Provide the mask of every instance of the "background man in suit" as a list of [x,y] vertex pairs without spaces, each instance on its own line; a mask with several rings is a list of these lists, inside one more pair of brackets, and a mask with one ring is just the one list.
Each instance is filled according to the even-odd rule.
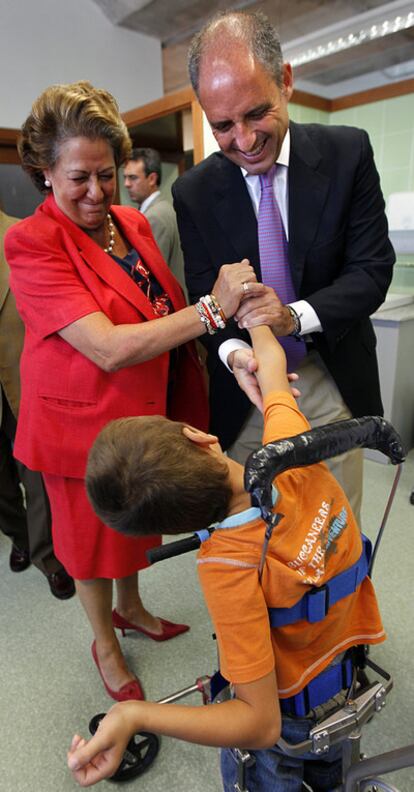
[[[23,345],[24,327],[16,309],[14,298],[9,288],[9,270],[4,254],[3,240],[6,230],[18,219],[9,217],[0,210],[0,530],[13,541],[10,556],[10,568],[16,572],[25,570],[32,561],[47,577],[52,594],[60,599],[67,599],[75,593],[73,580],[55,557],[52,548],[50,507],[41,476],[13,458],[12,447],[15,434],[20,391],[19,363]],[[20,482],[24,484],[26,500],[25,508]]]
[[[217,271],[223,263],[247,257],[262,281],[257,220],[261,195],[260,177],[276,165],[276,175],[272,178],[273,196],[278,205],[288,245],[288,262],[296,298],[284,304],[270,285],[263,297],[245,299],[235,321],[217,336],[206,337],[210,378],[211,431],[219,435],[220,441],[239,462],[260,442],[261,421],[258,411],[252,411],[250,401],[238,388],[236,378],[257,404],[253,375],[255,364],[250,350],[239,348],[248,339],[243,328],[267,323],[280,338],[296,334],[305,339],[307,353],[298,367],[301,409],[314,426],[348,417],[382,413],[374,333],[369,317],[385,299],[395,258],[389,239],[383,199],[367,133],[351,128],[289,122],[288,103],[294,89],[291,66],[283,62],[278,36],[264,15],[232,12],[216,15],[193,40],[189,58],[190,78],[221,151],[212,155],[177,180],[172,189],[185,262],[187,285],[191,303],[211,288]],[[337,458],[331,466],[351,501],[354,512],[358,517],[362,491],[362,451],[353,452],[345,458]],[[218,348],[234,375],[219,362]]]
[[163,198],[160,191],[161,179],[161,161],[159,153],[153,148],[136,148],[132,150],[131,158],[124,167],[124,184],[129,193],[131,200],[136,201],[141,212],[145,214],[150,224],[156,241],[166,262],[186,293],[184,274],[184,265],[175,212],[171,204]]

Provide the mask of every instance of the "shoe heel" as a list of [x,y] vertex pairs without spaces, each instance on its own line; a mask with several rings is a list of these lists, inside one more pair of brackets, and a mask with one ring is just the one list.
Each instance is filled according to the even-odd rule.
[[120,627],[121,631],[122,637],[125,637],[126,633],[125,629],[121,627],[121,629]]

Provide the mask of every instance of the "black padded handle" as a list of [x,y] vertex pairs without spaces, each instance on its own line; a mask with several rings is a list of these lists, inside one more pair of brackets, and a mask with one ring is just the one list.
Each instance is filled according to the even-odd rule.
[[201,543],[200,537],[196,534],[194,534],[189,537],[159,546],[146,551],[146,556],[149,563],[153,564],[159,561],[186,553],[198,549]]
[[[365,447],[378,449],[388,456],[393,464],[401,464],[404,460],[404,453],[400,437],[390,424],[381,417],[366,417],[338,422],[313,429],[302,434],[265,445],[249,456],[246,464],[244,477],[245,489],[251,493],[255,505],[270,512],[272,507],[271,486],[276,475],[290,468],[306,466],[340,454],[353,448]],[[198,533],[189,537],[148,550],[145,554],[150,564],[198,549],[201,543]]]
[[367,448],[376,449],[388,456],[393,465],[404,462],[404,451],[401,439],[390,423],[380,416],[367,416],[362,418],[350,419],[318,427],[298,435],[265,445],[250,455],[246,462],[244,478],[245,489],[251,493],[253,502],[270,510],[272,505],[271,486],[275,476],[291,468],[307,466],[338,455],[355,448]]

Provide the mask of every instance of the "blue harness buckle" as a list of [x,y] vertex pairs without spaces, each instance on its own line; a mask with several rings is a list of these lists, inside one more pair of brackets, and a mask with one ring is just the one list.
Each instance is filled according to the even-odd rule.
[[362,535],[362,551],[358,560],[350,567],[329,580],[323,585],[313,587],[304,594],[299,601],[289,608],[277,607],[268,608],[270,627],[277,628],[296,623],[301,620],[306,620],[310,623],[315,623],[324,619],[330,608],[340,600],[355,592],[357,588],[368,574],[372,549],[371,542],[366,536]]
[[329,589],[326,584],[318,588],[314,588],[309,591],[306,600],[307,621],[311,623],[315,623],[323,620],[329,611],[330,603]]
[[326,668],[316,677],[307,684],[299,693],[286,699],[279,699],[280,706],[282,714],[297,717],[304,717],[308,714],[309,710],[326,703],[343,689],[347,689],[351,686],[352,680],[354,663],[352,656],[348,654],[341,662],[332,664]]

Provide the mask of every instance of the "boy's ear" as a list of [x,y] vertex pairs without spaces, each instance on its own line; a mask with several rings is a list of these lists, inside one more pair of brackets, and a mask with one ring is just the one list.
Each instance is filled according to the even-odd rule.
[[183,432],[184,436],[192,442],[200,446],[207,447],[218,443],[218,437],[214,435],[206,433],[202,431],[189,426],[183,426]]

